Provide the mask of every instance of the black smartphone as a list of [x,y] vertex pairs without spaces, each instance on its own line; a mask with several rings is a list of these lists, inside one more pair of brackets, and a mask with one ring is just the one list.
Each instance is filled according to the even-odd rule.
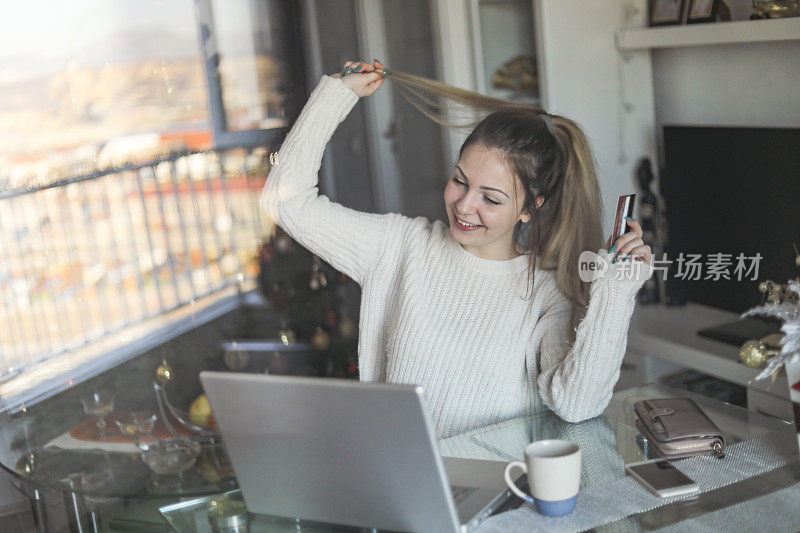
[[629,464],[624,467],[627,473],[655,494],[663,498],[700,491],[699,486],[689,477],[672,465],[669,461],[662,459],[658,459],[642,462]]

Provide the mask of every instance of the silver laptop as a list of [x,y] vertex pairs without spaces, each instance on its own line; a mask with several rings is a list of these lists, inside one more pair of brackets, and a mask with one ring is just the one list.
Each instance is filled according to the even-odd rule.
[[345,525],[401,531],[449,532],[466,531],[477,526],[510,496],[503,478],[504,462],[440,457],[421,387],[365,383],[342,379],[275,376],[206,371],[200,375],[249,511],[257,513],[298,518]]

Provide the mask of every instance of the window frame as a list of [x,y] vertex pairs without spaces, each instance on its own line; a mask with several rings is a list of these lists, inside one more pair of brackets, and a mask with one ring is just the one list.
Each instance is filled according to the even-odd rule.
[[[276,146],[282,141],[300,112],[303,99],[307,90],[302,32],[301,8],[296,2],[283,2],[294,28],[287,33],[292,36],[288,61],[292,68],[290,73],[292,86],[302,88],[287,95],[287,117],[288,125],[284,127],[264,129],[229,130],[226,118],[219,67],[220,61],[220,53],[216,41],[212,0],[194,0],[200,48],[207,87],[209,124],[213,139],[213,149],[220,150],[245,147]],[[247,0],[252,3],[265,0]]]

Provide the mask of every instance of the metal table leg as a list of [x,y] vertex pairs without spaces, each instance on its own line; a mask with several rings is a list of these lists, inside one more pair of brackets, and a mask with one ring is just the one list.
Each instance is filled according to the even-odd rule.
[[34,488],[29,498],[35,527],[37,533],[48,533],[48,526],[47,513],[43,495],[39,490]]
[[[92,529],[91,520],[86,505],[84,496],[74,490],[64,492],[65,509],[71,533],[89,533]],[[69,483],[70,489],[75,489],[80,483],[80,477],[76,476],[70,479]]]
[[100,513],[95,510],[90,510],[90,516],[91,524],[93,533],[101,533],[102,529]]

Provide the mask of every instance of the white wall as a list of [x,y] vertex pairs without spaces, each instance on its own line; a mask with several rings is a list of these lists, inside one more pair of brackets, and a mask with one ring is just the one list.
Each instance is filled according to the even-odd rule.
[[[608,212],[616,196],[633,190],[633,174],[638,157],[649,154],[657,170],[660,159],[661,126],[665,124],[800,127],[800,58],[798,41],[704,46],[619,53],[614,43],[614,33],[621,28],[626,5],[634,5],[638,11],[630,20],[629,27],[647,27],[645,0],[605,0],[597,3],[580,0],[536,0],[540,58],[545,104],[549,111],[567,115],[582,124],[594,145],[606,212],[604,219],[606,234],[610,224]],[[750,12],[749,0],[728,0],[734,20],[746,20]]]
[[[584,0],[536,0],[537,30],[539,38],[538,49],[544,104],[548,111],[568,116],[581,124],[594,147],[605,210],[604,223],[605,235],[610,233],[614,208],[619,195],[635,192],[634,180],[636,163],[644,155],[653,158],[656,154],[655,124],[650,52],[646,51],[620,53],[615,46],[615,34],[623,25],[626,4],[632,4],[623,0],[588,1]],[[631,22],[631,26],[643,26],[645,18],[644,0],[632,3],[638,10]]]
[[[476,90],[476,85],[474,62],[472,51],[473,47],[469,0],[434,0],[435,20],[434,31],[439,44],[438,55],[443,82],[451,85],[469,90]],[[466,133],[450,128],[446,128],[445,135],[450,157],[448,162],[450,167],[455,164],[459,148],[466,137]],[[457,106],[451,106],[450,110],[453,114],[450,119],[455,121],[457,116]]]
[[752,43],[655,50],[653,58],[656,117],[659,127],[664,124],[800,127],[800,41],[786,42]]
[[[652,51],[653,84],[656,126],[659,147],[662,125],[669,124],[718,125],[725,126],[800,127],[800,41],[752,43],[657,49]],[[732,21],[747,21],[752,11],[751,0],[725,0],[730,7]]]

